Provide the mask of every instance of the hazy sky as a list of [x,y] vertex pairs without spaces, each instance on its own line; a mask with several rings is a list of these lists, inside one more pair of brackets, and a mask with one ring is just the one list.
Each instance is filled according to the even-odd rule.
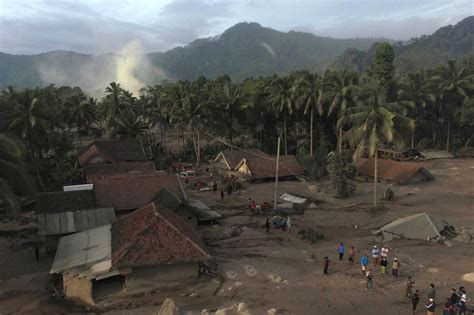
[[349,1],[327,0],[300,1],[286,0],[144,0],[134,1],[108,0],[96,1],[90,0],[78,1],[36,0],[0,0],[0,51],[21,54],[31,54],[54,50],[70,50],[89,53],[99,53],[116,51],[133,40],[139,40],[146,51],[164,51],[174,47],[184,45],[197,38],[217,35],[238,22],[246,21],[257,22],[264,26],[283,31],[298,30],[339,38],[356,37],[384,37],[402,40],[425,34],[430,34],[439,27],[456,23],[465,17],[474,14],[474,0],[353,0]]

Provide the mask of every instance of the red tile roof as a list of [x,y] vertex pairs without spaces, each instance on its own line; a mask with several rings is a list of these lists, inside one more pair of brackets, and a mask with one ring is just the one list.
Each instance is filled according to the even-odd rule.
[[[415,174],[420,173],[427,180],[433,180],[433,177],[430,172],[423,167],[420,163],[414,162],[401,162],[379,158],[377,161],[378,178],[383,180],[392,181],[399,184],[403,184],[408,183]],[[362,159],[357,163],[357,171],[360,175],[374,177],[374,158]]]
[[98,203],[102,206],[114,206],[116,210],[127,210],[138,209],[151,202],[162,188],[166,188],[182,201],[184,197],[180,182],[176,174],[168,174],[154,171],[152,172],[128,173],[104,175],[100,177],[92,177],[90,182],[94,184],[94,189]]
[[121,219],[112,223],[111,234],[112,232],[112,266],[119,268],[123,267],[146,266],[161,264],[171,264],[175,263],[199,261],[211,259],[210,254],[195,230],[189,223],[175,214],[161,207],[154,203],[151,203],[146,206]]

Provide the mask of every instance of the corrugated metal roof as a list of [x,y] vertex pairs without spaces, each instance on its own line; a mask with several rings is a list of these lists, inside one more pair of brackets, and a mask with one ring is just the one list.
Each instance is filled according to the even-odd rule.
[[306,202],[307,200],[308,199],[296,196],[286,193],[285,193],[280,196],[280,199],[285,200],[285,201],[297,204],[301,204]]
[[103,260],[107,260],[111,259],[111,225],[110,224],[62,237],[59,243],[50,273],[60,273],[72,268],[83,267],[85,271],[92,265],[97,263]]
[[114,208],[101,208],[57,213],[51,213],[39,214],[37,215],[38,225],[38,233],[41,235],[49,235],[66,234],[78,232],[112,223],[116,218]]

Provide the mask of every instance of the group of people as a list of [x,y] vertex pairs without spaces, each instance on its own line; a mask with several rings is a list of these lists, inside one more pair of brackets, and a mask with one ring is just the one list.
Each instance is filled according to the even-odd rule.
[[[459,290],[452,288],[452,293],[445,303],[443,315],[462,315],[466,314],[466,307],[467,297],[465,287],[460,287]],[[389,248],[385,245],[380,249],[375,245],[372,249],[371,254],[373,267],[380,266],[380,272],[383,276],[387,275],[388,260]],[[415,282],[410,275],[407,280],[406,287],[405,297],[411,299],[412,305],[412,310],[414,315],[420,300],[420,290],[417,290],[413,293]],[[373,276],[372,268],[369,268],[369,254],[364,254],[360,259],[360,263],[362,271],[362,275],[366,277],[366,290],[373,290]],[[431,283],[427,295],[428,301],[425,305],[428,315],[433,315],[436,308],[435,298],[436,294],[435,284]],[[391,266],[392,276],[398,279],[399,273],[400,263],[397,258],[393,258]],[[337,252],[339,261],[343,261],[346,250],[342,241],[337,248]],[[354,246],[350,246],[349,251],[349,256],[348,260],[349,264],[353,264],[355,260],[355,255],[356,251]],[[327,255],[323,259],[324,268],[323,271],[327,276],[330,261]]]
[[270,209],[270,205],[265,201],[262,205],[258,202],[249,198],[248,203],[248,207],[251,212],[255,214],[262,214]]

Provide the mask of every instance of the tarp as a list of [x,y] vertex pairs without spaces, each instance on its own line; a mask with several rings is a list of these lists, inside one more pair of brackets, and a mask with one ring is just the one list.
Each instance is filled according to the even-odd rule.
[[280,199],[284,200],[288,202],[290,202],[294,204],[302,204],[306,202],[308,200],[305,198],[303,198],[286,193],[285,193],[280,196]]
[[388,233],[410,239],[422,239],[424,240],[440,238],[440,232],[450,225],[424,212],[419,214],[414,215],[396,220],[382,227],[372,234]]

